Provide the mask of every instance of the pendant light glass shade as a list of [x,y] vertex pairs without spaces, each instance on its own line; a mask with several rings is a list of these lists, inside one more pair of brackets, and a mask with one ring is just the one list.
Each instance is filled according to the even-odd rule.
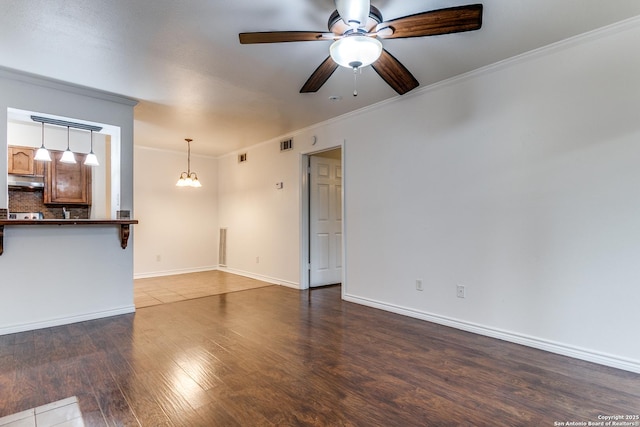
[[60,160],[63,163],[75,164],[76,162],[74,153],[68,149],[64,151],[62,156]]
[[67,148],[64,152],[60,160],[60,162],[65,163],[75,164],[76,162],[75,156],[73,152],[70,150],[69,145],[69,135],[70,133],[68,125],[67,128],[68,132],[67,143]]
[[181,187],[190,186],[191,180],[191,178],[189,178],[186,172],[182,172],[180,176],[178,181],[176,182],[176,186]]
[[44,121],[42,124],[42,139],[41,146],[36,152],[34,159],[38,161],[51,161],[51,159],[49,151],[45,148],[44,141]]
[[41,147],[37,149],[34,159],[38,161],[51,161],[50,153],[49,152],[46,148],[42,147]]
[[190,171],[190,143],[193,139],[185,139],[188,145],[188,165],[187,172],[181,172],[179,179],[176,183],[176,187],[192,187],[199,188],[203,186],[198,179],[197,174],[194,172]]
[[90,166],[99,166],[99,163],[97,157],[93,152],[93,130],[91,130],[91,146],[90,153],[86,155],[85,159],[84,164]]
[[192,187],[199,188],[203,186],[198,179],[197,175],[194,171],[187,175],[187,172],[182,172],[179,179],[176,184],[176,186],[181,187]]
[[344,67],[353,68],[358,68],[367,66],[373,63],[380,57],[383,48],[381,42],[374,37],[358,34],[346,36],[334,42],[330,48],[330,54],[332,59],[338,64]]
[[87,154],[85,159],[84,164],[88,166],[99,166],[99,163],[96,155],[92,152],[88,154]]

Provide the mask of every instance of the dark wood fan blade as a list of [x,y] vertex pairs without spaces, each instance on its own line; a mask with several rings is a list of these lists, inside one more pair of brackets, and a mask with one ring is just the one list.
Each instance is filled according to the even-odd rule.
[[389,26],[394,30],[392,34],[388,35],[381,35],[380,38],[403,38],[429,36],[476,30],[480,29],[482,25],[482,18],[483,4],[468,5],[442,9],[420,13],[413,15],[407,16],[386,22],[382,26]]
[[288,42],[314,41],[319,40],[331,40],[327,38],[322,37],[328,33],[318,32],[290,31],[281,31],[279,32],[262,32],[240,33],[239,38],[241,44],[275,43]]
[[384,48],[379,59],[370,66],[379,74],[381,78],[391,86],[398,94],[402,95],[419,86],[419,82],[415,78],[404,65],[403,65]]
[[338,68],[338,64],[329,56],[323,62],[312,74],[300,90],[300,93],[306,93],[317,92],[328,79],[334,72]]

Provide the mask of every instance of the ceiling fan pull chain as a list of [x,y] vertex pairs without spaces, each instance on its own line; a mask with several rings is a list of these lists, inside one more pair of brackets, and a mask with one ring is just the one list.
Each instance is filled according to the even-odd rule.
[[353,67],[354,75],[354,88],[353,95],[355,98],[358,94],[357,89],[357,77],[358,67]]

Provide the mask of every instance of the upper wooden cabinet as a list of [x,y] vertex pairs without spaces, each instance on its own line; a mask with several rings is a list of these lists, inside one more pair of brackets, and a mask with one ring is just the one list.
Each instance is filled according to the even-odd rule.
[[83,164],[86,155],[76,154],[77,163],[73,164],[64,163],[60,162],[63,152],[50,150],[52,161],[46,164],[46,174],[44,196],[44,204],[50,204],[81,205],[91,205],[92,201],[91,188],[91,167]]
[[35,161],[34,158],[37,149],[32,147],[14,146],[8,146],[8,174],[44,176],[44,162],[40,161]]
[[30,147],[8,146],[8,173],[11,174],[32,175],[35,173],[34,160],[35,149]]

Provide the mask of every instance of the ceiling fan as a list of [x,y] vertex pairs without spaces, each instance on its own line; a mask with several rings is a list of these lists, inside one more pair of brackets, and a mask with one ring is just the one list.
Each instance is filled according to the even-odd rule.
[[336,10],[330,15],[328,23],[329,32],[299,31],[276,31],[239,33],[240,44],[249,44],[312,41],[333,41],[330,50],[330,54],[312,74],[302,87],[300,93],[317,92],[339,66],[352,68],[354,73],[369,64],[400,96],[419,86],[418,82],[405,66],[383,48],[379,39],[405,38],[429,36],[476,30],[481,29],[483,4],[475,4],[428,11],[395,19],[390,21],[383,21],[381,12],[367,0],[335,0]]

